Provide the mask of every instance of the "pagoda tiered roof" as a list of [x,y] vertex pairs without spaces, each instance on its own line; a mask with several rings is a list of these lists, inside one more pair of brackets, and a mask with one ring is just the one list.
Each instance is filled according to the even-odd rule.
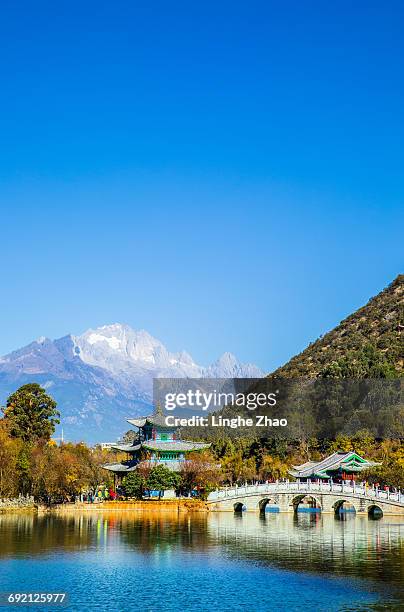
[[127,422],[134,426],[139,428],[143,427],[146,423],[147,419],[147,417],[138,417],[140,418],[128,419],[127,418]]
[[156,425],[162,428],[173,429],[173,427],[166,424],[166,418],[162,412],[155,412],[154,414],[143,417],[136,418],[132,419],[127,419],[127,422],[136,427],[141,428],[147,423],[151,425]]
[[138,451],[141,447],[142,445],[140,442],[136,441],[136,443],[128,444],[120,444],[112,445],[111,447],[112,449],[124,452],[128,452],[129,453]]
[[[140,432],[130,444],[121,444],[117,442],[112,449],[134,455],[131,460],[118,463],[104,464],[104,468],[119,475],[136,470],[141,464],[149,464],[164,465],[174,471],[179,471],[186,460],[185,455],[190,452],[206,449],[210,447],[209,443],[196,442],[178,439],[175,433],[175,428],[166,424],[165,416],[159,406],[154,414],[143,417],[127,419],[128,423],[138,428]],[[150,453],[150,458],[146,459],[142,449],[146,451],[146,456]]]
[[112,463],[108,464],[104,464],[102,467],[107,470],[116,473],[125,473],[135,471],[138,465],[139,464],[135,461],[130,461],[132,462]]
[[295,466],[288,472],[293,476],[297,478],[309,478],[314,477],[325,478],[329,478],[329,472],[335,472],[339,471],[352,473],[356,473],[380,465],[380,463],[369,461],[363,458],[354,451],[337,451],[324,459],[318,462],[309,461],[301,465]]

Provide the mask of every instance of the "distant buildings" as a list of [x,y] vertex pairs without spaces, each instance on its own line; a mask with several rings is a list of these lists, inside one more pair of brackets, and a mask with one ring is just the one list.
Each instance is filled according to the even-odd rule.
[[102,450],[109,450],[113,448],[117,445],[117,442],[103,442],[98,445],[100,446]]

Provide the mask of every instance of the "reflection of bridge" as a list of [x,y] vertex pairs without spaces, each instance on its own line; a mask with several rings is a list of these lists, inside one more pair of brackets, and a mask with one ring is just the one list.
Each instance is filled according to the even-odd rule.
[[222,511],[264,511],[267,505],[274,506],[281,512],[295,512],[304,498],[309,498],[312,504],[323,512],[330,513],[337,512],[346,505],[350,504],[359,514],[370,514],[378,510],[386,514],[393,514],[404,515],[404,495],[356,485],[337,484],[326,482],[315,483],[311,482],[287,482],[283,483],[275,483],[239,486],[218,490],[210,494],[207,501],[211,510]]

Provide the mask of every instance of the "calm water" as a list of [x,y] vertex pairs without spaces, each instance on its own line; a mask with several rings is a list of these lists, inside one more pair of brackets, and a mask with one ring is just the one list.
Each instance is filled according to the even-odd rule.
[[[163,511],[158,513],[124,512],[37,517],[30,515],[0,515],[0,591],[68,592],[70,600],[67,606],[52,609],[84,610],[201,611],[231,611],[308,610],[312,611],[404,609],[404,597],[400,589],[404,580],[404,519],[386,517],[373,521],[348,514],[341,519],[315,514],[286,515],[269,513],[264,519],[254,514],[239,516],[225,513],[199,514],[179,514]],[[16,610],[15,606],[1,609]],[[35,610],[49,608],[35,606]]]

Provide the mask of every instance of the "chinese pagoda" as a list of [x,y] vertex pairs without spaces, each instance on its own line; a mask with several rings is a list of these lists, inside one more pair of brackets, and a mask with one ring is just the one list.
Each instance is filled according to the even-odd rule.
[[159,406],[152,415],[126,420],[138,430],[137,436],[131,444],[120,444],[112,445],[111,448],[118,451],[127,453],[129,460],[119,463],[106,464],[102,467],[120,478],[129,472],[136,470],[139,465],[150,462],[154,465],[163,465],[174,471],[179,471],[182,465],[186,460],[186,455],[191,452],[202,450],[210,447],[210,444],[181,440],[177,428],[167,425],[165,417]]
[[355,480],[362,471],[382,464],[370,461],[363,458],[354,451],[347,452],[343,451],[337,451],[328,457],[318,462],[314,462],[310,461],[298,466],[293,466],[289,473],[301,482],[316,479],[331,479],[335,482],[346,480]]

